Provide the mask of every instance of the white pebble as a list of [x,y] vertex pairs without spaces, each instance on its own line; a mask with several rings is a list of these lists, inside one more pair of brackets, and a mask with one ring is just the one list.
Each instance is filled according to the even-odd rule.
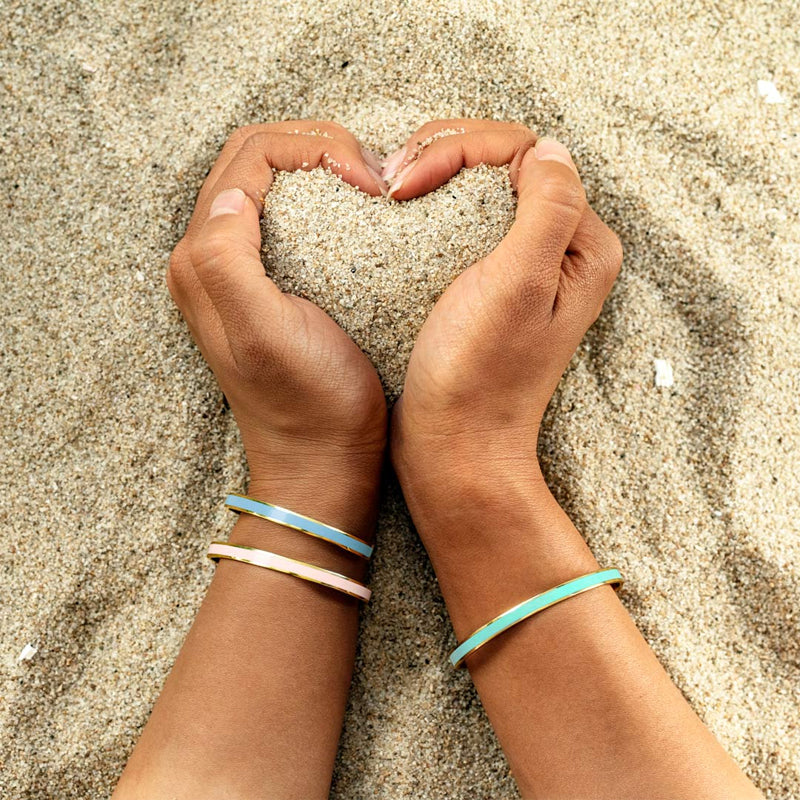
[[674,383],[674,379],[673,370],[670,362],[664,359],[656,358],[654,360],[655,374],[655,385],[658,387],[671,387]]
[[22,650],[17,660],[18,662],[27,661],[31,660],[37,652],[37,648],[30,644],[26,644]]
[[770,104],[783,103],[784,101],[784,97],[772,81],[764,80],[757,80],[757,86],[758,94],[763,98],[765,102]]

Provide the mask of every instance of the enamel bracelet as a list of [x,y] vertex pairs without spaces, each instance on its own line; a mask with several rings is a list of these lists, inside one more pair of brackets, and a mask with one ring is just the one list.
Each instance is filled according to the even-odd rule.
[[324,540],[365,558],[371,557],[374,548],[362,540],[343,531],[287,509],[251,498],[246,496],[231,494],[226,497],[225,504],[229,509],[250,514],[305,533]]
[[207,555],[211,560],[229,559],[294,576],[338,591],[366,602],[371,597],[371,590],[362,584],[338,573],[303,562],[266,551],[241,545],[235,545],[224,542],[214,541],[209,547]]
[[531,598],[511,608],[477,630],[455,649],[449,657],[453,667],[459,667],[468,656],[507,629],[545,609],[571,597],[596,587],[612,583],[617,590],[624,582],[619,570],[611,568],[588,574],[564,583]]

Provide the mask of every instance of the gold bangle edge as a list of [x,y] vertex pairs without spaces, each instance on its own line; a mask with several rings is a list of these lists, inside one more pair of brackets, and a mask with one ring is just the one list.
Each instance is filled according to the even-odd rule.
[[[457,668],[461,667],[467,658],[472,655],[495,638],[520,623],[557,604],[595,588],[612,584],[615,591],[620,589],[624,583],[623,577],[609,579],[581,589],[562,598],[557,599],[527,614],[509,626],[497,632],[463,655],[452,667]],[[488,627],[502,617],[537,597],[559,588],[574,581],[614,569],[619,570],[615,567],[609,567],[568,580],[517,604],[494,618],[473,632],[463,641],[467,641],[473,636]]]

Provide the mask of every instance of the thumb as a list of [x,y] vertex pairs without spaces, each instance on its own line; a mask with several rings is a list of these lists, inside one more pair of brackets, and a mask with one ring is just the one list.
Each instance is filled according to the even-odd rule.
[[206,221],[198,233],[189,243],[189,256],[196,275],[217,312],[230,342],[233,347],[244,346],[257,330],[262,329],[265,323],[276,310],[275,304],[283,294],[265,273],[260,254],[260,212],[251,198],[242,189],[234,188],[221,191],[211,203]]
[[240,187],[220,191],[210,205],[206,222],[201,235],[212,238],[216,235],[231,243],[235,243],[242,254],[246,253],[256,257],[260,256],[261,239],[259,210],[249,196]]
[[522,296],[532,293],[541,301],[546,296],[553,302],[557,292],[562,262],[587,207],[585,194],[577,170],[566,147],[553,139],[541,137],[534,147],[525,152],[516,177],[516,185],[518,198],[515,220],[508,234],[488,258],[487,268],[499,272],[498,279]]

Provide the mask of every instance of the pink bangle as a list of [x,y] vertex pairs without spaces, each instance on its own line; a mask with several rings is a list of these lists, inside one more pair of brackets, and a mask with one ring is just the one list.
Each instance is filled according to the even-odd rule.
[[215,541],[209,547],[207,556],[213,560],[228,559],[253,565],[290,575],[333,589],[366,602],[371,597],[371,590],[362,584],[335,572],[303,562],[266,551],[244,546]]

